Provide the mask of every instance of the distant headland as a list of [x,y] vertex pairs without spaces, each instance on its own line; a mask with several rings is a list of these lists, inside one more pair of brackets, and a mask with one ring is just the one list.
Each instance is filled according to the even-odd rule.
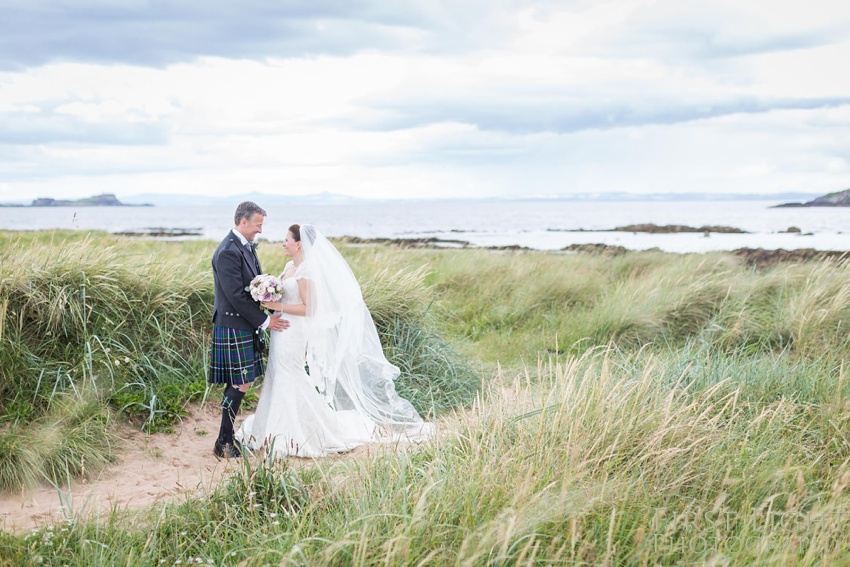
[[783,203],[775,206],[775,208],[790,207],[850,207],[850,189],[827,194],[812,200],[804,203],[796,202]]
[[[73,200],[62,200],[51,198],[38,198],[33,200],[30,207],[66,207],[111,206],[130,207],[143,206],[150,207],[154,205],[150,204],[127,204],[120,202],[114,194],[102,194],[95,196]],[[27,205],[0,204],[0,206],[11,206],[26,207]]]

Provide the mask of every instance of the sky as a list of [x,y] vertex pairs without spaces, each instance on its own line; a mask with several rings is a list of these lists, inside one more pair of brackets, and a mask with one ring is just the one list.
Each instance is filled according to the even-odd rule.
[[313,0],[309,2],[240,0],[0,0],[0,202],[27,201],[37,197],[76,198],[102,193],[222,196],[255,192],[279,195],[308,195],[326,192],[365,198],[525,197],[612,193],[826,193],[850,187],[850,2],[811,0],[551,0]]

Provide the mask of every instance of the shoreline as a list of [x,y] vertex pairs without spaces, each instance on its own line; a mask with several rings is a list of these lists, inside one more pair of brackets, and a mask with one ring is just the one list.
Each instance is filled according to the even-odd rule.
[[[707,225],[696,227],[684,225],[660,225],[645,223],[615,227],[611,229],[567,229],[545,228],[537,230],[469,230],[456,228],[371,235],[358,232],[328,233],[331,239],[354,246],[376,244],[402,248],[463,249],[480,249],[502,251],[582,252],[612,254],[643,251],[657,251],[676,254],[719,252],[738,253],[742,250],[771,251],[791,257],[808,258],[819,253],[831,257],[840,257],[850,249],[850,232],[804,232],[795,226],[772,232],[750,232],[730,226]],[[68,228],[22,228],[0,229],[11,234],[63,233],[83,235],[89,232],[133,239],[168,242],[189,242],[218,241],[218,235],[200,226],[159,225],[128,229],[116,227],[110,230],[80,227]],[[275,244],[282,241],[280,233],[270,231],[268,237],[264,234],[259,237],[261,243]]]
[[[558,250],[540,250],[516,245],[502,246],[440,246],[441,243],[455,244],[459,242],[469,244],[468,242],[455,240],[442,240],[433,237],[422,239],[413,238],[407,239],[393,239],[383,238],[367,239],[356,237],[344,237],[338,239],[349,244],[377,244],[393,246],[401,248],[446,249],[458,248],[500,251],[520,251],[556,253],[573,253],[617,256],[629,253],[651,252],[683,255],[695,252],[666,252],[657,248],[645,250],[632,250],[623,246],[600,243],[572,244]],[[748,248],[744,247],[732,250],[715,252],[728,253],[743,258],[748,265],[764,268],[783,262],[806,262],[830,259],[842,262],[850,259],[850,251],[828,250],[817,250],[813,248],[803,248],[790,250],[780,249]]]
[[[288,226],[294,221],[309,222],[321,227],[329,237],[344,237],[403,239],[435,237],[441,240],[460,240],[477,247],[512,246],[544,250],[557,250],[571,244],[603,243],[637,250],[657,247],[667,251],[684,252],[742,248],[812,248],[826,250],[850,250],[850,217],[836,208],[806,209],[766,209],[764,203],[743,201],[732,204],[722,202],[676,203],[457,203],[451,207],[433,203],[410,204],[389,202],[348,205],[344,206],[293,204],[271,212],[261,237],[273,242],[283,240]],[[57,228],[132,233],[158,232],[161,238],[193,238],[218,240],[232,225],[232,212],[229,207],[211,205],[199,207],[21,207],[1,209],[0,226],[10,230],[49,229]],[[787,233],[795,226],[807,238],[792,238]]]

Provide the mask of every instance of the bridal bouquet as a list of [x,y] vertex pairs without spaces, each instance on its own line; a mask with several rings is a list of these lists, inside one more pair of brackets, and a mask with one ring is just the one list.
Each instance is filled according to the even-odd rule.
[[246,289],[251,295],[254,300],[260,302],[279,301],[282,297],[283,288],[280,280],[274,276],[266,274],[261,274],[254,278]]

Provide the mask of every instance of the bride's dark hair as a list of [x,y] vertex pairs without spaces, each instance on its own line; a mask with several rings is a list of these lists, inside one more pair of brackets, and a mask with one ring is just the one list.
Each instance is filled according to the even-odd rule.
[[294,239],[297,243],[301,241],[300,226],[299,224],[292,224],[288,229],[288,231],[292,234]]
[[[304,228],[305,235],[310,243],[311,244],[315,243],[316,235],[315,228],[311,225],[305,225]],[[301,239],[301,225],[297,224],[294,224],[289,227],[288,231],[292,234],[295,241],[300,243]]]

